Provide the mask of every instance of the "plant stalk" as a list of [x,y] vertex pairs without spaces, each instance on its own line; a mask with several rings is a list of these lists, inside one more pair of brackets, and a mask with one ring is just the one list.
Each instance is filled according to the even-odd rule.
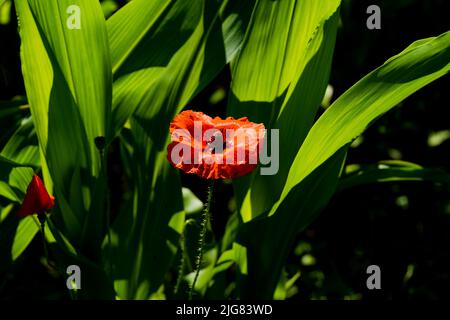
[[177,278],[176,283],[174,290],[174,294],[176,295],[178,293],[179,289],[182,279],[184,270],[185,258],[185,242],[184,229],[180,236],[180,262],[179,262]]
[[195,262],[195,266],[194,270],[195,274],[194,279],[190,287],[189,292],[188,299],[192,301],[192,295],[199,275],[201,262],[203,257],[203,247],[204,247],[207,230],[207,226],[209,222],[210,218],[210,211],[213,194],[214,184],[214,180],[211,180],[208,190],[207,201],[204,209],[202,215],[201,228],[199,238],[199,245],[197,254]]
[[42,242],[44,251],[44,255],[46,260],[46,264],[49,264],[49,257],[47,245],[45,237],[45,229],[46,213],[38,215],[38,218],[40,222],[40,227]]

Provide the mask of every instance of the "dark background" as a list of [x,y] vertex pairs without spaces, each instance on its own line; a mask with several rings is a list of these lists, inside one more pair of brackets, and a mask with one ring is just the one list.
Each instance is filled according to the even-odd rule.
[[[299,236],[286,267],[286,276],[291,277],[300,270],[300,276],[289,293],[290,299],[378,299],[383,300],[442,299],[450,297],[450,234],[450,187],[426,182],[405,182],[363,186],[336,194],[329,205],[316,221]],[[341,11],[341,22],[336,45],[330,82],[334,89],[333,100],[369,72],[416,40],[441,34],[450,29],[448,0],[389,0],[379,1],[343,0]],[[450,129],[448,112],[449,102],[449,84],[447,76],[434,82],[401,103],[403,107],[395,109],[377,121],[364,134],[356,147],[350,149],[347,163],[368,164],[381,160],[396,159],[411,161],[426,167],[440,168],[450,173],[450,138],[435,146],[430,146],[428,140],[431,133]],[[13,299],[53,299],[68,298],[60,280],[51,276],[38,260],[43,255],[40,240],[37,236],[31,246],[6,274],[0,274],[0,298]],[[8,25],[0,25],[0,100],[8,100],[19,95],[25,95],[20,69],[19,48],[20,42],[16,29],[15,13]],[[228,91],[230,78],[228,66],[204,91],[191,102],[190,108],[205,111],[212,115],[226,115],[226,98],[211,104],[210,97],[218,90]],[[228,209],[232,194],[231,185],[220,182],[215,191],[220,194],[213,206],[214,218],[212,225],[215,233],[220,236],[231,213]],[[375,3],[381,7],[381,30],[367,30],[366,25],[366,7]],[[367,290],[366,285],[366,267],[374,263],[381,268],[381,290]],[[206,187],[203,181],[194,177],[182,175],[183,184],[193,190],[201,199],[205,199]],[[1,138],[8,129],[1,122],[0,148],[4,142]]]

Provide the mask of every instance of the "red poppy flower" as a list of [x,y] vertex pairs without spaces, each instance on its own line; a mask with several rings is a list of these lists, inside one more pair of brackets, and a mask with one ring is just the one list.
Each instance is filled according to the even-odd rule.
[[245,117],[238,119],[230,117],[223,119],[217,117],[213,119],[205,113],[188,110],[177,115],[170,124],[171,142],[167,149],[169,162],[176,168],[180,169],[189,174],[195,174],[206,179],[231,179],[245,175],[253,171],[258,165],[259,148],[264,138],[264,125],[251,122]]
[[28,187],[24,200],[20,209],[18,210],[17,215],[19,217],[24,217],[29,215],[36,214],[40,215],[45,213],[53,207],[55,202],[55,198],[48,193],[46,189],[42,180],[36,175],[34,175],[31,182]]

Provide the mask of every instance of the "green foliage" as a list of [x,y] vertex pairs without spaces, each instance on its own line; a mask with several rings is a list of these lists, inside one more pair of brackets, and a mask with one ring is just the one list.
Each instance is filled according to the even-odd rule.
[[[0,141],[7,140],[0,154],[0,244],[1,270],[6,270],[24,251],[38,231],[37,220],[31,216],[18,222],[14,213],[23,198],[33,173],[41,171],[47,187],[58,199],[49,221],[47,240],[60,275],[68,264],[79,264],[85,276],[79,298],[158,299],[172,296],[173,269],[181,269],[183,283],[193,281],[192,256],[196,243],[187,240],[193,229],[190,222],[197,220],[203,204],[189,189],[183,188],[178,173],[166,160],[169,122],[225,68],[231,67],[231,81],[227,110],[232,117],[248,116],[253,122],[263,122],[267,128],[280,129],[280,165],[277,175],[261,176],[258,171],[233,181],[235,208],[222,237],[218,240],[210,229],[203,267],[195,289],[200,296],[218,298],[243,298],[286,299],[300,273],[289,279],[283,270],[297,235],[311,223],[338,190],[387,181],[425,180],[448,184],[449,174],[405,162],[386,162],[379,165],[364,165],[343,170],[349,144],[374,121],[417,90],[448,73],[450,69],[450,32],[415,42],[356,83],[320,114],[320,106],[328,84],[339,21],[340,0],[245,1],[133,0],[119,9],[115,1],[71,0],[14,0],[20,29],[22,70],[27,98],[0,104],[0,123],[11,122],[11,132],[1,132]],[[73,30],[66,26],[69,5],[79,6],[81,15],[81,28]],[[125,177],[108,174],[109,150],[118,153]],[[111,208],[110,186],[120,184],[121,179],[126,180],[117,208]],[[96,146],[95,139],[105,137],[105,149]],[[216,103],[223,99],[223,90],[211,99]],[[10,1],[0,1],[0,9],[4,10]],[[230,285],[227,277],[230,272],[236,277]],[[32,117],[26,113],[28,102]]]

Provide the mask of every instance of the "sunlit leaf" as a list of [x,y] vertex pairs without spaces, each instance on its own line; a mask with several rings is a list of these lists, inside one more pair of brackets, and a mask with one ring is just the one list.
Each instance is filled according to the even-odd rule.
[[[108,135],[111,109],[112,71],[105,21],[99,2],[87,0],[52,0],[46,1],[26,0],[16,0],[15,4],[18,15],[22,43],[21,50],[22,70],[29,103],[39,142],[43,170],[46,186],[56,195],[57,201],[55,221],[75,242],[86,242],[86,246],[95,251],[95,246],[99,248],[102,236],[101,228],[103,215],[99,214],[102,203],[101,198],[91,200],[99,195],[103,196],[104,192],[95,194],[94,190],[106,184],[100,176],[100,154],[94,143],[95,137]],[[95,216],[96,231],[89,234],[85,227],[87,217],[92,220]],[[80,27],[69,27],[69,17],[79,12]],[[77,199],[73,199],[72,195],[79,195]]]
[[279,198],[295,155],[312,124],[327,86],[335,40],[338,17],[336,11],[340,1],[317,2],[300,0],[302,1],[260,1],[254,12],[241,53],[234,62],[232,85],[232,93],[229,103],[229,113],[237,117],[247,116],[253,121],[265,123],[266,127],[280,130],[279,150],[282,155],[279,159],[279,167],[276,174],[262,176],[258,171],[251,177],[236,180],[234,184],[241,215],[244,221],[248,221],[270,208]]
[[401,161],[385,161],[372,165],[358,166],[358,169],[343,177],[339,184],[339,190],[343,190],[363,185],[380,182],[416,181],[428,181],[438,183],[450,184],[450,175],[442,170],[430,168],[424,168],[418,165],[412,163]]

